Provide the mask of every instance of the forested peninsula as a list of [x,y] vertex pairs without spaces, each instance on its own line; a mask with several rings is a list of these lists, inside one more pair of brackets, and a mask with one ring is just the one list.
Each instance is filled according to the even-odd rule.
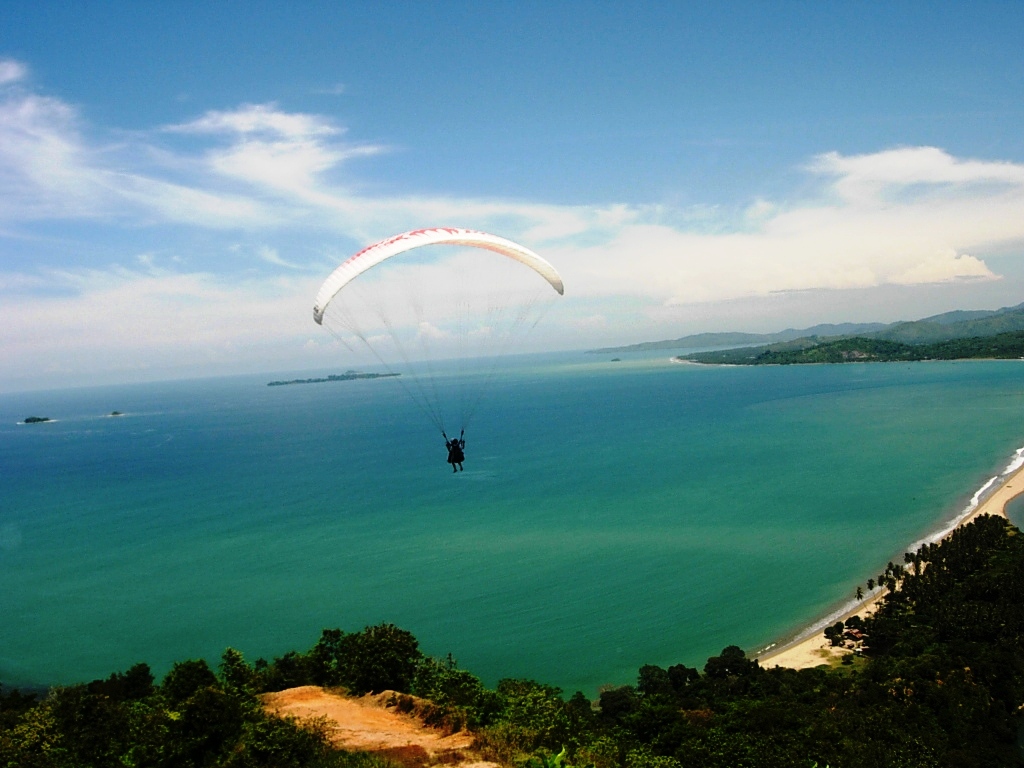
[[1024,359],[1024,330],[988,336],[954,339],[937,343],[911,344],[874,338],[854,337],[825,341],[809,338],[765,346],[710,351],[678,356],[676,360],[713,364],[754,365],[779,365],[821,363],[876,362],[975,359]]
[[1024,304],[993,310],[957,310],[913,321],[902,321],[891,323],[856,323],[822,324],[802,329],[790,329],[768,334],[727,332],[723,333],[704,333],[665,340],[592,350],[591,353],[625,353],[664,350],[693,350],[730,347],[755,347],[796,342],[800,345],[855,337],[912,344],[931,344],[958,339],[985,337],[1024,330]]
[[937,544],[927,544],[886,570],[888,593],[874,615],[852,621],[865,646],[861,656],[848,655],[833,667],[807,669],[765,668],[732,645],[698,669],[681,665],[640,667],[635,684],[604,688],[596,701],[532,680],[504,679],[491,689],[452,659],[425,656],[413,634],[387,623],[354,632],[326,629],[311,649],[251,663],[229,647],[214,667],[199,659],[178,662],[158,684],[146,663],[92,682],[51,689],[45,697],[0,689],[0,765],[30,768],[87,768],[91,766],[197,766],[256,767],[428,765],[424,757],[346,752],[332,746],[326,724],[282,719],[268,712],[260,695],[304,685],[336,687],[354,695],[393,690],[392,702],[399,711],[412,711],[414,695],[429,701],[415,705],[422,719],[440,729],[470,731],[480,757],[505,766],[623,768],[777,768],[784,766],[847,768],[983,768],[1024,765],[1019,740],[1024,678],[1024,536],[1003,517],[981,516]]

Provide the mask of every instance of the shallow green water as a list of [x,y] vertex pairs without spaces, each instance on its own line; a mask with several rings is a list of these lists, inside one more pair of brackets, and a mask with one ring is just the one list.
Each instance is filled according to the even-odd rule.
[[[1024,443],[1024,362],[987,362],[744,368],[689,367],[652,359],[612,364],[588,355],[525,359],[499,377],[468,433],[466,472],[452,476],[440,439],[392,380],[266,388],[268,376],[0,396],[0,680],[6,684],[67,682],[101,676],[144,659],[159,672],[187,656],[216,659],[229,644],[253,659],[312,646],[322,628],[391,621],[413,632],[429,654],[450,653],[491,685],[503,676],[529,677],[593,694],[601,684],[631,682],[642,663],[699,665],[729,643],[755,650],[837,607],[911,543],[944,526]],[[16,425],[27,415],[50,415],[54,424]]]

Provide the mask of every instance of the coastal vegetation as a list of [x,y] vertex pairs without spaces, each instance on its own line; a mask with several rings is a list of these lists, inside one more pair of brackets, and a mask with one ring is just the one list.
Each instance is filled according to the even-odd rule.
[[754,365],[775,365],[860,362],[903,362],[933,360],[987,359],[1024,359],[1024,330],[994,335],[955,339],[929,344],[911,344],[874,338],[854,337],[826,341],[810,338],[761,347],[751,347],[695,353],[677,357],[681,360],[711,364]]
[[862,654],[834,667],[807,669],[765,668],[731,645],[700,668],[641,666],[635,684],[603,688],[596,702],[579,692],[567,698],[559,688],[530,680],[503,679],[492,690],[449,657],[439,659],[424,655],[412,633],[386,623],[351,633],[329,628],[310,649],[250,664],[237,649],[226,649],[215,671],[203,659],[178,662],[158,685],[145,663],[90,683],[54,688],[42,697],[0,689],[0,766],[53,767],[125,766],[385,766],[385,758],[332,749],[323,726],[274,717],[261,708],[259,694],[304,685],[342,688],[353,694],[391,690],[399,711],[412,709],[412,695],[430,702],[417,710],[427,723],[450,730],[471,729],[483,756],[507,765],[624,768],[828,766],[835,768],[981,768],[1024,765],[1018,741],[1024,677],[1024,536],[1003,518],[983,516],[955,531],[940,544],[929,544],[906,556],[906,566],[890,564],[878,580],[889,589],[875,615],[830,628],[830,638],[854,630],[862,645]]

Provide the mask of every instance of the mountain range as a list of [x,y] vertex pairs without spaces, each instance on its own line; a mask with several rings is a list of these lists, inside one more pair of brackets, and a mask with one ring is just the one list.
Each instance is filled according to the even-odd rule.
[[736,332],[702,333],[669,340],[646,342],[630,345],[589,350],[593,353],[624,353],[663,350],[699,349],[756,346],[800,340],[821,342],[852,337],[868,338],[912,344],[930,344],[958,339],[990,336],[1013,331],[1024,331],[1024,303],[995,310],[958,310],[940,314],[914,321],[902,321],[889,324],[881,323],[857,323],[821,324],[802,329],[788,329],[774,333],[763,334]]

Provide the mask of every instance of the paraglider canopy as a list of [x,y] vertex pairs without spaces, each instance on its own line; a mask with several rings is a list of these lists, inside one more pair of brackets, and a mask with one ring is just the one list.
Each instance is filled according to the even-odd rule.
[[494,382],[498,368],[497,359],[512,351],[558,297],[564,294],[563,281],[553,265],[527,247],[490,233],[460,228],[434,228],[409,231],[374,243],[342,262],[325,280],[314,299],[313,320],[326,328],[356,355],[367,351],[390,372],[400,374],[395,379],[443,433],[446,425],[464,429],[485,392]]
[[563,282],[553,266],[534,252],[514,242],[498,236],[476,230],[452,228],[432,228],[415,230],[391,237],[369,246],[348,259],[335,270],[323,284],[317,294],[313,312],[315,322],[322,325],[324,312],[328,304],[343,287],[361,274],[388,259],[416,248],[432,245],[459,245],[486,249],[511,258],[529,267],[545,278],[560,296],[564,293]]

